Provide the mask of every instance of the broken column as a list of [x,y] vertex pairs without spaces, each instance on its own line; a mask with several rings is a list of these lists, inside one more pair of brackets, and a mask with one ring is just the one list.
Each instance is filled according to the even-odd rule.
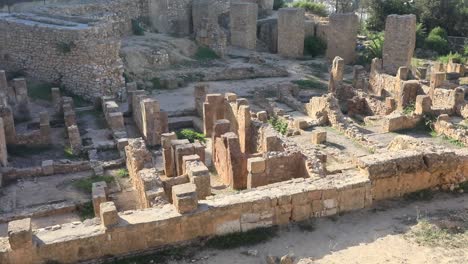
[[56,87],[52,88],[51,87],[51,92],[52,102],[54,106],[56,113],[60,113],[62,110],[62,100],[61,96],[60,89]]
[[161,135],[162,152],[164,167],[165,174],[167,177],[171,177],[175,176],[174,173],[174,161],[172,153],[172,141],[177,139],[175,132],[170,132],[172,133],[165,133]]
[[340,57],[335,57],[333,61],[331,70],[330,74],[330,78],[328,87],[328,91],[331,93],[335,93],[337,89],[338,88],[336,87],[341,85],[343,81],[344,68],[345,60]]
[[258,8],[257,4],[253,3],[243,2],[231,2],[230,17],[231,43],[234,47],[235,46],[248,49],[256,49],[257,33],[257,20]]
[[356,41],[358,30],[359,24],[359,20],[357,14],[352,13],[341,14],[335,13],[330,15],[329,20],[330,20],[328,28],[327,37],[327,50],[326,55],[329,60],[333,60],[337,56],[343,58],[346,64],[350,64],[355,61],[356,55]]
[[194,90],[195,106],[197,113],[199,117],[203,117],[203,103],[205,102],[206,94],[207,91],[209,87],[210,86],[206,83],[198,83],[197,85],[196,83]]
[[285,57],[294,58],[299,58],[303,56],[304,48],[305,23],[304,22],[305,18],[305,13],[304,9],[300,8],[281,8],[278,12],[278,54]]
[[74,155],[78,155],[81,153],[82,147],[82,143],[81,138],[78,127],[76,125],[72,125],[67,128],[68,136],[70,145],[72,152]]
[[416,39],[416,16],[412,14],[410,15],[389,15],[386,20],[385,33],[385,37],[383,47],[383,68],[386,73],[393,75],[395,75],[399,67],[403,66],[410,67],[415,47]]
[[144,137],[147,144],[153,146],[160,144],[160,129],[159,125],[160,119],[160,109],[159,102],[154,99],[148,98],[140,102],[141,106],[142,122],[142,133]]
[[12,81],[16,96],[15,113],[16,118],[25,120],[30,118],[29,98],[28,97],[26,80],[23,78],[17,78]]
[[41,112],[40,115],[40,132],[43,145],[44,144],[49,144],[50,142],[50,134],[51,136],[50,129],[50,123],[49,116],[48,112]]

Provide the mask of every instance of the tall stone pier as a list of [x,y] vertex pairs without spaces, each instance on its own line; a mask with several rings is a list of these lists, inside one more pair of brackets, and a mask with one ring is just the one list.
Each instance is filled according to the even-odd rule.
[[242,2],[231,2],[230,18],[231,40],[231,45],[239,47],[249,49],[255,49],[256,47],[257,33],[256,35],[257,27],[257,23],[258,5],[254,3]]
[[330,15],[330,20],[328,28],[327,39],[327,59],[332,60],[338,56],[344,59],[345,64],[349,64],[353,63],[356,58],[356,42],[358,30],[359,23],[358,16],[353,13],[347,13],[345,14],[334,14]]
[[390,15],[387,17],[385,29],[385,38],[383,48],[383,68],[386,73],[393,75],[395,75],[400,67],[404,66],[409,67],[411,66],[411,58],[413,57],[416,41],[416,16],[412,14],[410,15]]
[[293,58],[299,58],[303,56],[304,46],[305,24],[305,13],[304,9],[300,8],[281,8],[278,12],[278,53],[284,57]]

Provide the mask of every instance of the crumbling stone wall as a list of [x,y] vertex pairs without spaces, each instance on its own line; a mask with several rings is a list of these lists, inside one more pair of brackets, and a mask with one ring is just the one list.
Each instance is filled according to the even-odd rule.
[[192,31],[192,0],[173,0],[169,1],[165,0],[148,0],[148,4],[149,8],[148,13],[149,23],[153,29],[160,33],[167,33],[179,36],[188,36]]
[[[122,61],[119,56],[120,41],[113,39],[112,25],[104,23],[96,25],[59,21],[44,21],[35,16],[25,17],[18,15],[0,15],[0,35],[6,36],[0,39],[0,67],[8,71],[22,71],[37,79],[49,82],[59,82],[69,91],[90,100],[95,99],[103,95],[112,95],[124,86]],[[53,23],[63,23],[58,25]]]

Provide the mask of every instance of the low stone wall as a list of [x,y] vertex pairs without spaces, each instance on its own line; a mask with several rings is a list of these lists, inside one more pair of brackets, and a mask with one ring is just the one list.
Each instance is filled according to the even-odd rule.
[[468,146],[468,130],[467,128],[462,126],[458,126],[450,122],[450,118],[448,115],[444,114],[445,115],[440,115],[437,120],[434,124],[434,130],[438,135],[442,135],[454,140],[458,141],[466,146]]
[[405,150],[371,155],[358,159],[357,164],[362,173],[368,176],[372,183],[372,195],[374,200],[378,200],[401,196],[405,194],[439,186],[446,188],[453,184],[461,183],[468,180],[468,152],[466,149],[454,151],[446,149],[432,149],[424,150],[419,149],[415,150]]

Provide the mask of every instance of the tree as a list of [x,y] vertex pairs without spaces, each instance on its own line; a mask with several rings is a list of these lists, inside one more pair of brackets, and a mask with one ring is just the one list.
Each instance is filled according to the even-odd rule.
[[369,6],[369,17],[367,23],[367,28],[372,31],[380,31],[384,30],[385,26],[386,16],[393,14],[397,14],[401,15],[406,14],[417,14],[416,9],[413,0],[370,0],[365,3]]
[[419,20],[429,31],[439,26],[445,29],[449,35],[453,35],[464,36],[468,35],[468,5],[462,0],[415,0],[415,6],[418,12]]

